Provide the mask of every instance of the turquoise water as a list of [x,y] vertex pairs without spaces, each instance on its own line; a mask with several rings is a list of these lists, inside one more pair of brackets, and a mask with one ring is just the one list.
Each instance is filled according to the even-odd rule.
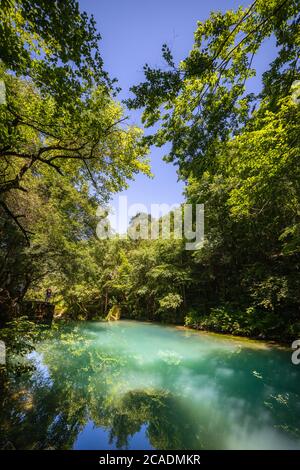
[[127,321],[110,323],[77,323],[59,329],[52,338],[42,343],[30,357],[36,369],[13,379],[7,392],[6,406],[1,416],[1,426],[7,438],[16,448],[99,449],[300,449],[300,367],[291,364],[291,352],[268,347],[263,344],[157,325]]

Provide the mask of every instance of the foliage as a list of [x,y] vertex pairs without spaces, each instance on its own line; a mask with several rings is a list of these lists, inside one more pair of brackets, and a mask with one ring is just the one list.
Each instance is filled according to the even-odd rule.
[[[276,329],[283,339],[294,335],[299,321],[299,304],[298,300],[300,259],[299,254],[299,219],[300,211],[299,196],[299,102],[296,98],[295,84],[300,75],[298,60],[299,54],[299,1],[267,1],[256,1],[249,7],[223,13],[215,12],[205,22],[198,22],[194,45],[188,56],[177,66],[167,45],[163,46],[164,69],[145,66],[145,81],[132,87],[133,96],[126,101],[130,108],[142,108],[144,122],[147,128],[157,124],[152,135],[145,138],[159,147],[169,141],[172,147],[165,159],[178,165],[179,176],[187,182],[186,191],[187,202],[205,204],[205,242],[203,248],[192,255],[188,262],[192,281],[186,290],[185,314],[192,311],[205,313],[206,317],[200,321],[206,328],[250,335],[262,334],[273,337]],[[262,44],[271,38],[277,41],[277,56],[262,76],[262,90],[257,96],[252,93],[250,78],[255,75],[255,61]],[[216,314],[221,305],[230,305],[233,312],[228,320],[227,311]],[[260,313],[248,316],[249,309]],[[193,322],[189,315],[186,322]]]
[[45,0],[0,0],[0,56],[7,69],[13,71],[19,76],[30,77],[31,81],[44,93],[55,97],[57,103],[73,105],[79,104],[76,99],[89,92],[92,86],[104,85],[109,89],[112,84],[107,74],[103,69],[103,61],[100,54],[99,45],[100,35],[97,31],[94,18],[80,11],[78,1],[70,0],[63,2],[49,2]]
[[[124,111],[121,105],[115,101],[112,82],[104,71],[98,44],[100,37],[96,31],[95,20],[84,12],[80,12],[78,3],[73,0],[52,3],[38,0],[34,2],[1,1],[1,48],[0,79],[5,85],[5,100],[0,106],[0,289],[0,321],[9,319],[18,312],[18,302],[22,301],[28,289],[42,283],[46,275],[49,283],[54,275],[60,280],[70,274],[69,284],[73,283],[71,273],[84,258],[84,247],[95,235],[97,205],[106,203],[113,193],[127,187],[128,181],[138,172],[150,173],[146,157],[147,148],[141,141],[142,131],[134,126],[126,125]],[[70,291],[84,297],[84,292],[73,284]]]
[[[243,311],[234,310],[228,306],[215,308],[210,309],[209,314],[200,316],[194,312],[189,313],[185,319],[185,325],[198,329],[210,330],[217,332],[243,336],[264,338],[268,337],[279,341],[282,340],[284,332],[287,335],[291,333],[288,329],[284,319],[279,317],[271,312],[267,312],[250,307]],[[297,329],[293,329],[293,334],[297,334]]]
[[173,310],[179,307],[183,301],[180,295],[179,294],[175,294],[169,293],[171,294],[168,294],[161,299],[159,300],[159,304],[162,310],[166,309],[168,310],[169,309]]
[[275,108],[275,101],[287,95],[294,80],[300,77],[297,65],[299,51],[299,34],[297,26],[299,10],[299,0],[292,1],[276,0],[260,0],[245,8],[240,8],[236,11],[229,10],[224,13],[212,12],[210,18],[203,22],[198,22],[194,36],[195,42],[188,56],[177,67],[167,45],[163,46],[163,57],[166,63],[163,69],[152,69],[147,63],[144,68],[145,82],[131,88],[134,96],[126,101],[130,108],[144,108],[143,118],[145,125],[149,127],[156,123],[160,124],[157,131],[147,139],[159,146],[171,142],[171,149],[165,160],[179,164],[180,175],[185,178],[191,175],[199,176],[207,169],[212,168],[222,145],[240,132],[251,117],[252,106],[257,105],[258,98],[246,89],[249,79],[255,74],[254,59],[263,42],[271,36],[275,36],[278,47],[278,55],[264,75],[264,87],[261,94],[268,98],[270,107]]

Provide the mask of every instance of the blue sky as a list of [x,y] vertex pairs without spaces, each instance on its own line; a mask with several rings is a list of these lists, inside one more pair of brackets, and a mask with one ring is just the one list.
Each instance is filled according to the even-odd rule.
[[[129,87],[143,81],[143,66],[146,62],[153,67],[162,65],[161,52],[162,43],[167,43],[177,61],[185,58],[193,44],[193,35],[198,20],[204,20],[208,18],[211,11],[220,10],[236,9],[239,5],[248,6],[252,1],[244,0],[152,0],[148,1],[136,0],[79,0],[81,9],[93,14],[96,20],[98,29],[102,36],[102,40],[100,46],[106,69],[112,77],[116,77],[122,90],[118,98],[123,99],[129,96]],[[149,207],[151,203],[165,203],[170,204],[183,202],[183,183],[177,181],[176,169],[173,165],[165,163],[162,158],[165,153],[164,149],[151,148],[151,169],[154,174],[153,180],[140,174],[131,182],[128,190],[122,192],[122,195],[127,195],[129,203],[142,203]],[[253,64],[257,71],[257,78],[252,80],[251,86],[255,92],[259,87],[261,73],[274,58],[275,47],[269,41],[262,49]],[[140,119],[141,112],[129,112],[130,117],[129,122],[142,126]]]

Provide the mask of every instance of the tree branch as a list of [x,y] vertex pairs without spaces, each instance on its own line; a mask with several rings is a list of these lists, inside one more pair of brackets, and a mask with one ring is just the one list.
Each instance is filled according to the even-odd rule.
[[22,226],[18,220],[18,218],[23,217],[25,216],[20,215],[14,215],[10,210],[4,201],[0,201],[0,204],[3,208],[5,212],[15,223],[24,235],[27,245],[30,246],[30,242],[29,237],[28,235],[34,233],[27,230]]

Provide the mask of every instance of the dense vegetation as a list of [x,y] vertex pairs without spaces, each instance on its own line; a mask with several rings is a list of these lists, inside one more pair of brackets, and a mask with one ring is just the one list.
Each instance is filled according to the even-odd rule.
[[103,70],[98,42],[100,38],[96,31],[93,18],[89,19],[85,13],[80,13],[77,2],[73,1],[55,3],[40,1],[33,2],[3,1],[1,5],[1,52],[0,77],[4,99],[0,108],[0,176],[1,243],[0,254],[0,296],[2,320],[10,318],[32,284],[43,281],[46,277],[65,269],[72,271],[72,262],[77,263],[80,255],[80,244],[92,240],[96,222],[96,209],[99,202],[106,201],[111,192],[124,188],[133,174],[140,171],[149,172],[145,156],[148,150],[141,142],[141,130],[126,125],[122,107],[114,98],[116,91],[112,82]]
[[[151,129],[155,123],[156,132],[143,138],[140,129],[126,126],[123,108],[115,101],[117,89],[103,68],[94,21],[79,11],[77,3],[72,0],[61,3],[15,1],[1,1],[1,78],[6,88],[6,102],[0,105],[0,202],[1,206],[0,287],[1,321],[9,320],[18,315],[18,306],[24,298],[43,298],[46,287],[51,286],[55,294],[56,311],[68,317],[87,319],[105,317],[115,304],[126,317],[182,323],[195,327],[236,334],[289,340],[300,334],[299,289],[300,249],[299,92],[299,0],[257,0],[247,8],[212,14],[208,20],[197,25],[194,45],[188,57],[176,65],[168,46],[163,46],[164,67],[160,70],[145,66],[145,82],[132,87],[132,96],[126,103],[129,109],[143,109],[143,124]],[[179,177],[185,181],[187,203],[205,203],[205,242],[202,249],[186,252],[183,240],[134,240],[117,238],[100,241],[96,236],[96,207],[125,186],[137,171],[149,173],[146,157],[149,145],[163,146],[166,142],[172,145],[166,160],[177,165]],[[263,74],[261,90],[256,94],[251,91],[251,77],[255,75],[255,60],[258,52],[269,38],[276,38],[276,57]]]

